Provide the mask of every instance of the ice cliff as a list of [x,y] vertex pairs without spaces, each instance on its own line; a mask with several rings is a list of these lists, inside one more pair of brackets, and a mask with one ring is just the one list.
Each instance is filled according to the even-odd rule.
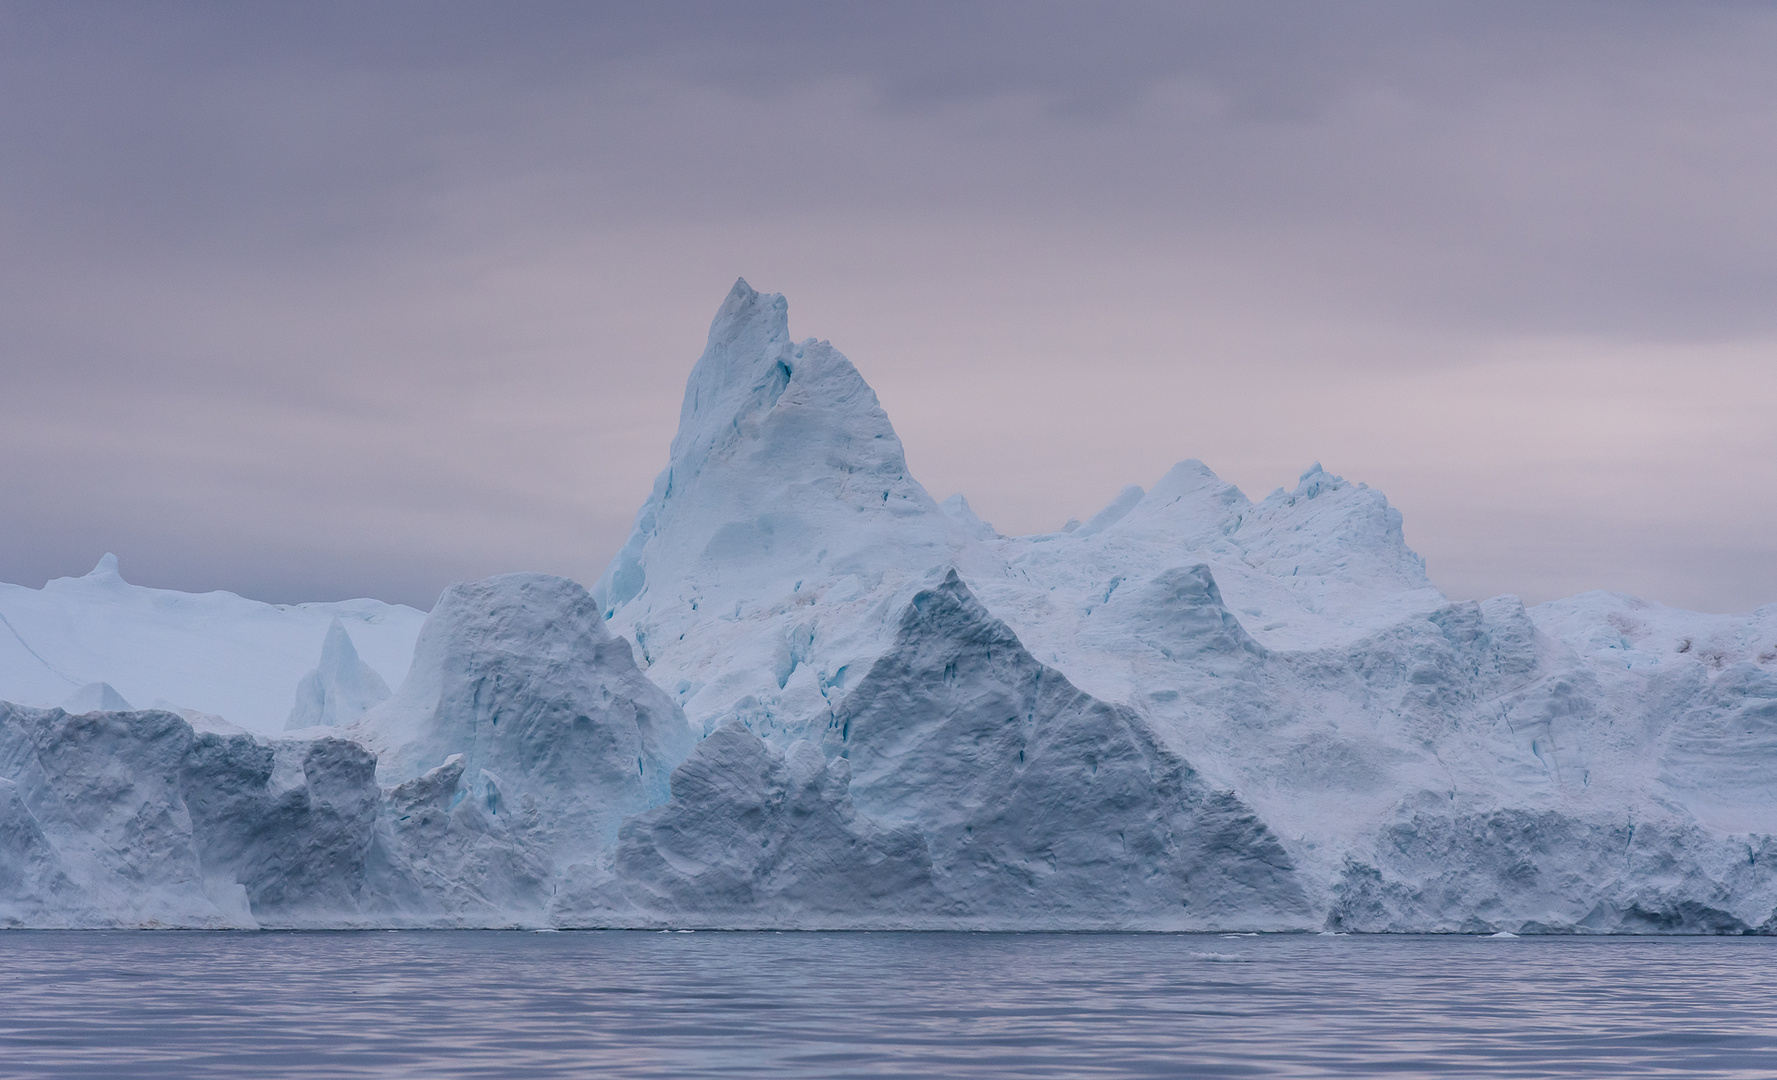
[[0,721],[0,924],[34,926],[642,926],[1088,928],[1533,932],[1773,932],[1777,927],[1777,604],[1743,616],[1698,615],[1607,593],[1527,608],[1513,597],[1453,603],[1436,590],[1383,495],[1313,467],[1293,487],[1254,501],[1193,460],[1051,535],[1002,537],[958,496],[938,504],[910,474],[895,430],[857,369],[826,342],[790,338],[785,301],[740,282],[724,302],[688,383],[678,437],[624,547],[592,589],[545,575],[511,575],[449,589],[429,616],[368,601],[277,609],[220,593],[194,597],[126,585],[109,559],[86,578],[1,589]]

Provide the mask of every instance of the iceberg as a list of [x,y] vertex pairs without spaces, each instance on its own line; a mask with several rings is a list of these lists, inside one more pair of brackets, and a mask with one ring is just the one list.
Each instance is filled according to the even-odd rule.
[[[333,672],[335,694],[345,693],[336,709],[399,681],[407,668],[425,612],[372,599],[276,606],[225,592],[195,594],[136,586],[123,579],[116,556],[107,553],[85,577],[52,579],[39,590],[0,583],[0,700],[39,707],[87,711],[102,705],[74,698],[92,683],[103,683],[128,702],[220,717],[263,736],[282,732],[293,713],[297,688],[317,668]],[[368,672],[344,662],[339,645],[344,644]],[[343,643],[331,639],[330,629],[337,620],[346,636]]]
[[584,587],[544,575],[511,575],[449,590],[423,625],[411,673],[398,694],[334,733],[269,738],[159,710],[86,713],[0,704],[0,926],[355,927],[359,926],[548,926],[557,885],[578,880],[610,856],[621,819],[665,800],[669,774],[692,750],[692,731],[668,696],[639,674],[627,643],[610,635]]
[[1433,585],[1383,493],[1311,466],[1293,486],[1255,500],[1192,460],[1052,534],[1003,536],[956,495],[939,504],[911,475],[899,437],[857,368],[826,341],[790,337],[786,301],[737,282],[688,381],[677,437],[622,549],[593,587],[534,573],[450,586],[429,615],[372,601],[273,607],[218,593],[194,596],[128,586],[109,557],[89,576],[0,595],[0,804],[0,926],[891,928],[1529,933],[1777,933],[1777,604],[1738,617],[1696,614],[1603,592],[1527,607],[1514,597],[1452,602]]

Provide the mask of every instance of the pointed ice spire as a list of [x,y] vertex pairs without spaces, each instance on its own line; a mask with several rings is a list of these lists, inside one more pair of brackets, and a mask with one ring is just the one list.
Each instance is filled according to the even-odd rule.
[[813,480],[841,472],[887,473],[896,481],[907,481],[903,448],[872,390],[849,361],[825,341],[790,341],[786,299],[780,294],[760,294],[741,279],[736,282],[712,322],[706,348],[688,378],[679,427],[671,448],[669,471],[674,491],[693,483],[709,470],[737,465],[751,473],[756,463],[785,480]]
[[1337,488],[1344,485],[1343,478],[1329,475],[1325,471],[1320,462],[1316,461],[1299,476],[1298,485],[1293,495],[1298,498],[1311,499],[1327,488]]
[[389,698],[390,690],[380,675],[360,659],[342,622],[336,616],[331,622],[323,643],[320,666],[306,675],[298,684],[295,703],[286,724],[286,730],[320,726],[338,726],[355,720],[371,707]]
[[120,575],[118,558],[115,554],[107,552],[99,560],[93,569],[80,579],[93,585],[115,587],[122,586],[127,584]]
[[790,339],[784,297],[760,293],[739,280],[712,322],[707,346],[691,373],[669,462],[640,511],[629,539],[593,592],[613,632],[631,639],[650,677],[676,694],[694,724],[707,730],[744,713],[789,740],[827,715],[830,697],[878,656],[891,630],[883,618],[896,594],[914,589],[936,569],[996,558],[965,524],[945,514],[909,471],[902,445],[879,400],[849,360],[825,341]]
[[1140,503],[1146,494],[1143,488],[1137,485],[1125,486],[1113,501],[1082,525],[1073,531],[1075,536],[1082,537],[1090,536],[1102,531],[1128,515],[1133,508]]
[[[793,591],[794,581],[835,572],[879,572],[884,565],[914,563],[920,571],[951,559],[952,542],[965,536],[910,475],[901,443],[875,395],[850,361],[825,341],[791,342],[784,297],[755,291],[744,279],[736,282],[712,322],[706,349],[690,374],[667,469],[659,476],[627,542],[595,591],[610,613],[638,597],[653,579],[683,583],[695,576],[730,578],[743,574],[755,583],[754,595]],[[912,548],[903,559],[890,552]]]
[[781,294],[760,294],[742,278],[737,280],[712,321],[705,350],[690,374],[682,404],[680,424],[669,453],[672,463],[696,472],[737,417],[774,404],[789,382],[792,371],[786,300]]
[[[129,711],[134,707],[106,682],[93,682],[80,687],[62,703],[61,707],[70,714],[83,714],[91,712],[106,712]],[[115,558],[107,554],[106,558],[115,566]]]
[[970,535],[982,540],[991,540],[998,534],[991,524],[984,521],[972,509],[965,496],[956,494],[946,499],[940,507],[947,516],[961,525]]
[[1247,511],[1234,538],[1252,555],[1277,568],[1288,566],[1290,575],[1313,574],[1344,581],[1372,593],[1403,589],[1437,593],[1425,572],[1425,562],[1405,541],[1401,513],[1377,490],[1325,471],[1318,461],[1303,472],[1294,491],[1277,490]]
[[1236,526],[1241,516],[1252,504],[1237,487],[1222,480],[1199,460],[1190,459],[1177,463],[1143,495],[1139,488],[1129,487],[1076,534],[1085,537],[1106,530],[1125,537],[1140,536],[1171,549],[1200,549],[1214,544]]

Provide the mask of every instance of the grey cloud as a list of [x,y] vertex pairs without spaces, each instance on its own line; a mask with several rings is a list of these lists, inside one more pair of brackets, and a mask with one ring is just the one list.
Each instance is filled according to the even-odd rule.
[[[436,243],[441,204],[527,174],[541,186],[505,194],[533,204],[512,214],[578,229],[632,216],[726,219],[804,212],[895,214],[1058,214],[1165,243],[1216,246],[1232,272],[1256,274],[1330,304],[1390,309],[1398,317],[1569,331],[1630,328],[1640,333],[1745,333],[1769,328],[1773,225],[1758,196],[1777,161],[1769,104],[1777,87],[1768,59],[1777,20],[1759,8],[1650,5],[698,5],[594,6],[387,5],[247,8],[219,5],[136,7],[99,35],[66,35],[13,70],[6,135],[37,150],[8,184],[61,254],[103,260],[133,240],[210,258],[354,263]],[[751,95],[736,123],[707,126],[683,86]],[[856,85],[862,101],[832,103],[835,84]]]
[[[1319,386],[1374,385],[1360,427],[1387,431],[1389,374],[1462,368],[1526,338],[1664,345],[1682,349],[1777,335],[1777,222],[1767,194],[1777,163],[1777,17],[1760,5],[1584,4],[291,4],[0,5],[0,194],[0,528],[0,580],[84,571],[100,534],[157,581],[299,600],[362,590],[420,602],[447,578],[522,567],[595,575],[663,457],[681,383],[715,301],[737,273],[790,294],[795,331],[833,338],[879,384],[929,485],[957,484],[1013,527],[1042,527],[1188,456],[1279,483],[1316,456],[1379,470],[1427,452],[1406,435],[1362,440],[1313,412]],[[1579,500],[1560,572],[1510,545],[1477,545],[1432,481],[1397,471],[1411,536],[1466,589],[1615,585],[1723,607],[1769,599],[1739,561],[1682,581],[1668,573],[1683,522],[1644,521],[1635,541]],[[1247,433],[1120,403],[1208,383],[1240,408]],[[1530,527],[1484,453],[1458,468],[1500,530]],[[1744,520],[1708,542],[1723,551],[1768,551]],[[939,400],[954,386],[977,388],[958,418]],[[1755,500],[1767,481],[1722,451]],[[1081,404],[1083,379],[1103,385],[1103,402]],[[1534,406],[1528,381],[1500,409]],[[1300,420],[1282,431],[1264,401]],[[1684,485],[1678,465],[1648,482]]]

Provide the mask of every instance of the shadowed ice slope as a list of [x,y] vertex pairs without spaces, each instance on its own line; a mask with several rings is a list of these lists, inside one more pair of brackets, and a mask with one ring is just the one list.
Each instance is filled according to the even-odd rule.
[[984,921],[1008,927],[1055,917],[1074,923],[1198,928],[1296,925],[1308,914],[1290,860],[1266,826],[1231,792],[1211,788],[1189,765],[1156,740],[1139,714],[1080,692],[1062,673],[1037,662],[1005,624],[988,613],[952,571],[939,586],[917,593],[900,619],[894,648],[875,663],[832,720],[826,743],[850,764],[854,804],[879,818],[916,824],[928,840],[938,889]]
[[673,777],[673,801],[625,825],[607,897],[588,898],[642,924],[1018,928],[1032,926],[1163,929],[1300,926],[1310,915],[1286,852],[1235,795],[1210,788],[1182,761],[1157,743],[1134,712],[1095,700],[1032,658],[1006,626],[986,613],[953,573],[914,595],[899,619],[891,647],[860,680],[819,741],[801,738],[782,753],[735,722],[716,731]]

